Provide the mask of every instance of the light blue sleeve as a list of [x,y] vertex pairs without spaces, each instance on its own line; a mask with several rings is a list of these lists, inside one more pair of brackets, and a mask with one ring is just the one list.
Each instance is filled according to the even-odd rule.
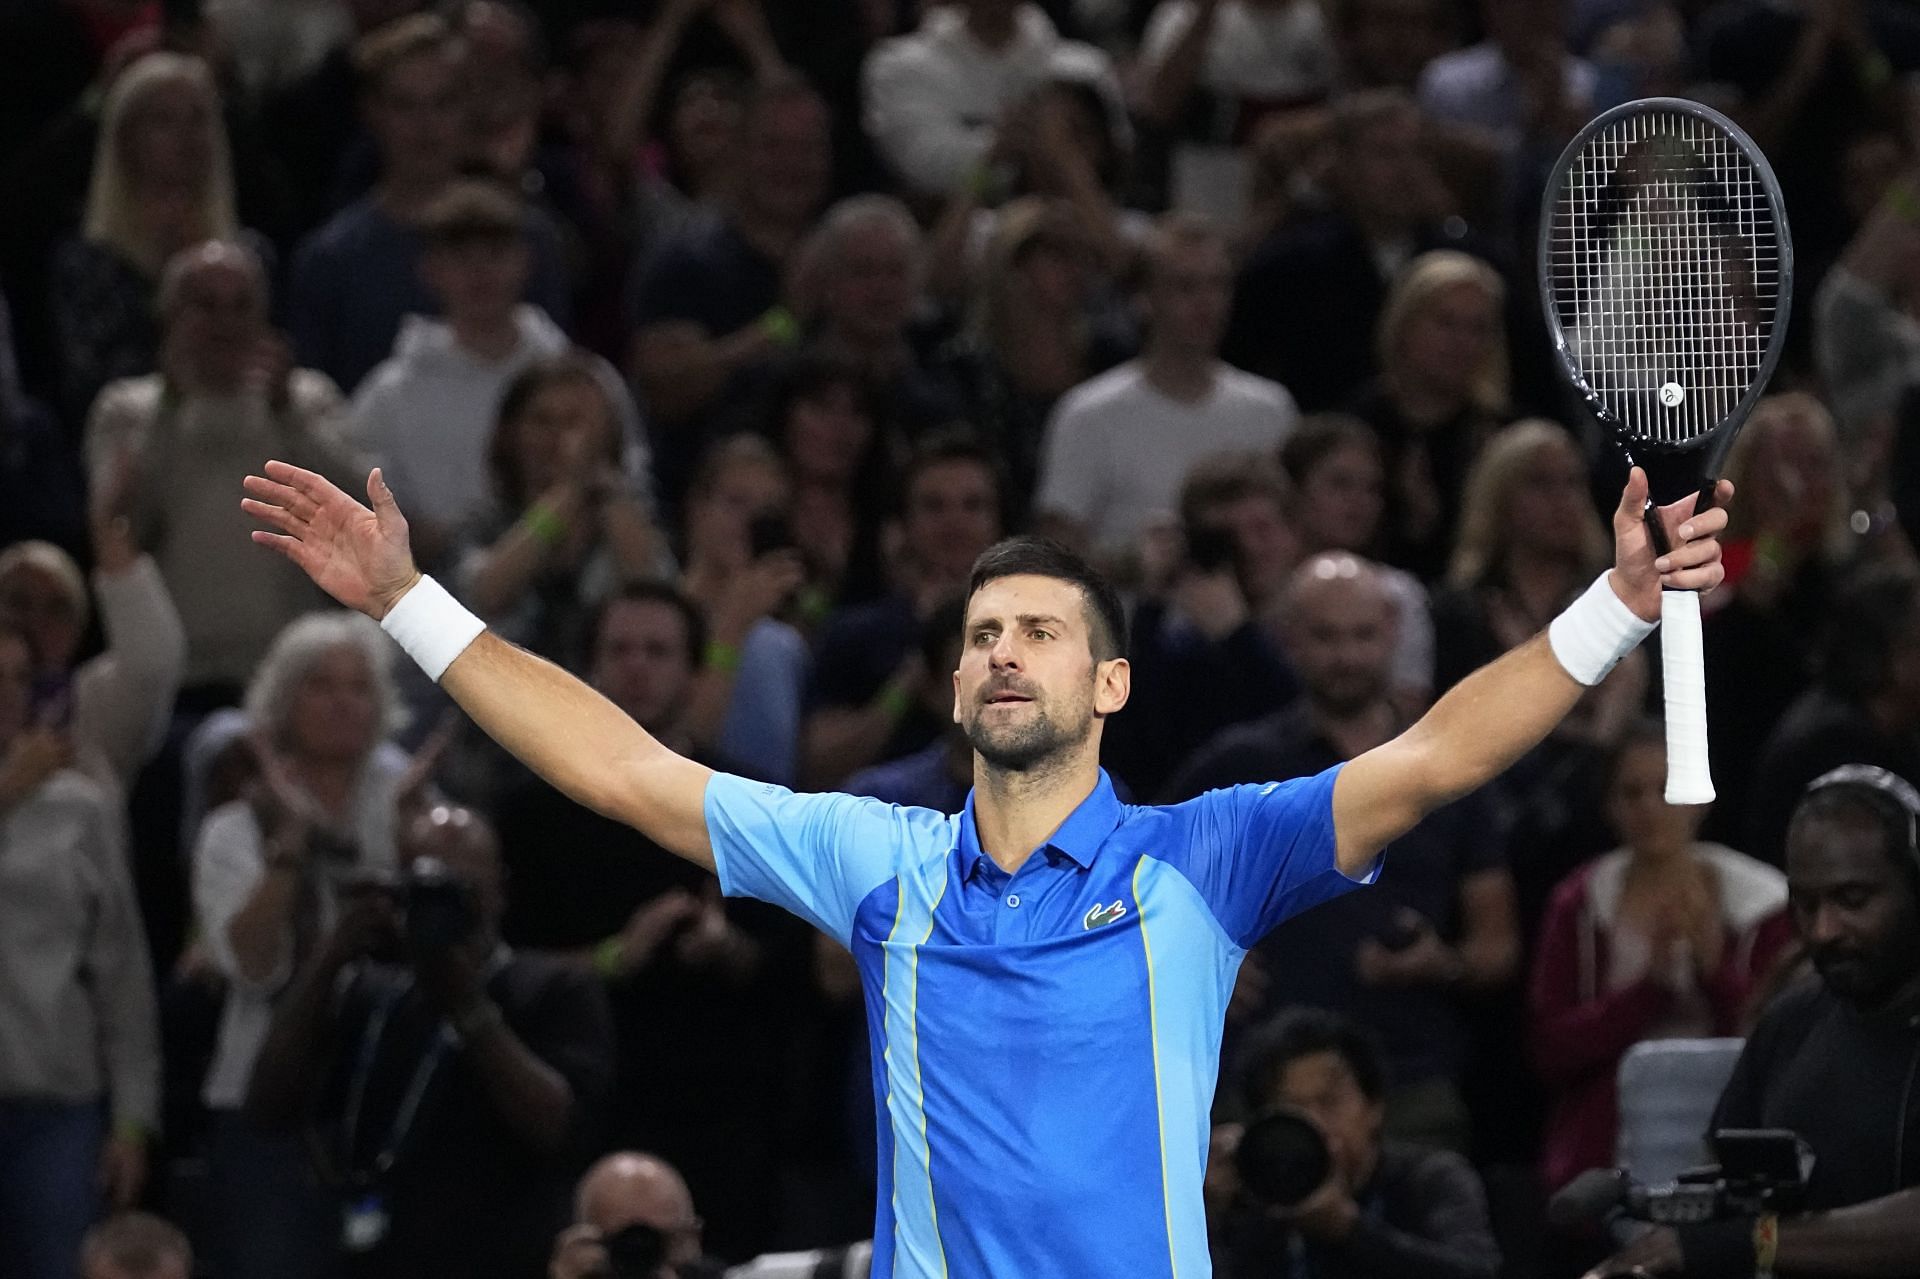
[[704,808],[718,878],[725,895],[750,897],[786,908],[848,945],[856,907],[876,888],[894,877],[904,865],[944,852],[951,842],[950,819],[929,810],[897,807],[866,798],[837,793],[799,794],[778,786],[716,772],[707,785]]
[[1181,851],[1171,859],[1199,891],[1227,935],[1245,949],[1285,919],[1377,878],[1378,860],[1359,878],[1349,877],[1338,868],[1331,796],[1340,765],[1313,776],[1281,782],[1241,785],[1208,792],[1174,809],[1189,820]]

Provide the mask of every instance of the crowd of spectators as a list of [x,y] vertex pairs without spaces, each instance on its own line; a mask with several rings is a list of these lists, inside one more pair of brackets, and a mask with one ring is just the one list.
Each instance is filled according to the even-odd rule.
[[[1108,727],[1106,764],[1123,796],[1144,804],[1316,772],[1390,739],[1464,676],[1535,634],[1606,566],[1623,465],[1555,378],[1533,281],[1534,222],[1546,168],[1586,118],[1631,97],[1684,92],[1743,121],[1780,170],[1800,260],[1789,353],[1727,465],[1740,491],[1705,629],[1717,803],[1666,805],[1657,664],[1637,653],[1496,785],[1436,813],[1388,850],[1382,882],[1291,922],[1248,953],[1228,1016],[1219,1131],[1283,1101],[1319,1116],[1342,1175],[1379,1197],[1441,1196],[1353,1256],[1349,1198],[1294,1223],[1293,1275],[1546,1275],[1591,1258],[1542,1229],[1546,1194],[1615,1156],[1617,1063],[1641,1040],[1742,1034],[1800,966],[1784,872],[1791,812],[1806,784],[1840,763],[1920,773],[1920,12],[1897,0],[33,0],[0,14],[0,887],[0,1278],[602,1275],[635,1223],[660,1234],[672,1274],[863,1274],[876,1145],[860,982],[844,950],[552,790],[474,730],[378,633],[249,541],[240,478],[279,457],[361,492],[377,464],[408,515],[417,557],[499,633],[573,670],[674,750],[758,780],[956,811],[972,775],[950,702],[968,568],[1000,536],[1037,530],[1090,555],[1126,593],[1135,697]],[[1267,1274],[1245,1232],[1221,1220],[1215,1256],[1226,1275]]]

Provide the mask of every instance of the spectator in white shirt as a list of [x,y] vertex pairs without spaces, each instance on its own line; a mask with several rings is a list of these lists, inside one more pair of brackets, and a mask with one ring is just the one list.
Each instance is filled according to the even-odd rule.
[[1175,509],[1182,479],[1198,460],[1227,449],[1277,449],[1298,418],[1294,398],[1283,386],[1228,366],[1217,357],[1232,296],[1233,269],[1225,239],[1210,223],[1191,214],[1173,214],[1162,220],[1147,246],[1144,302],[1150,331],[1143,355],[1079,386],[1064,396],[1048,427],[1035,506],[1039,524],[1048,534],[1111,559],[1127,554],[1153,519]]
[[1012,0],[963,0],[931,9],[918,31],[883,42],[869,56],[863,70],[866,130],[884,159],[912,190],[929,194],[950,194],[976,178],[993,157],[1002,126],[1010,111],[1034,90],[1055,79],[1091,80],[1109,101],[1119,101],[1119,92],[1109,60],[1100,49],[1062,39],[1039,5]]

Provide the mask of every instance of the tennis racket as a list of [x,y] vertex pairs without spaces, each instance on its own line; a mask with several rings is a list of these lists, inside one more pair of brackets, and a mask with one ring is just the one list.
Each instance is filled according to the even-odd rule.
[[[1788,224],[1776,175],[1751,139],[1723,115],[1694,101],[1656,97],[1615,106],[1585,126],[1558,159],[1545,190],[1538,244],[1541,302],[1563,373],[1597,418],[1611,428],[1629,462],[1646,469],[1652,488],[1644,517],[1657,552],[1670,550],[1656,508],[1696,490],[1705,508],[1733,440],[1775,369],[1787,330],[1793,263]],[[1714,798],[1708,758],[1699,596],[1693,592],[1664,591],[1661,630],[1668,752],[1667,801],[1700,804]]]

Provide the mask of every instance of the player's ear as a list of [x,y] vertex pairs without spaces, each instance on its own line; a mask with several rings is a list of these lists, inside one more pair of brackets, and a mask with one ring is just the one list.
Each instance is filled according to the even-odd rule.
[[1124,707],[1130,695],[1130,664],[1126,658],[1115,658],[1095,663],[1094,712],[1103,715],[1115,714]]

